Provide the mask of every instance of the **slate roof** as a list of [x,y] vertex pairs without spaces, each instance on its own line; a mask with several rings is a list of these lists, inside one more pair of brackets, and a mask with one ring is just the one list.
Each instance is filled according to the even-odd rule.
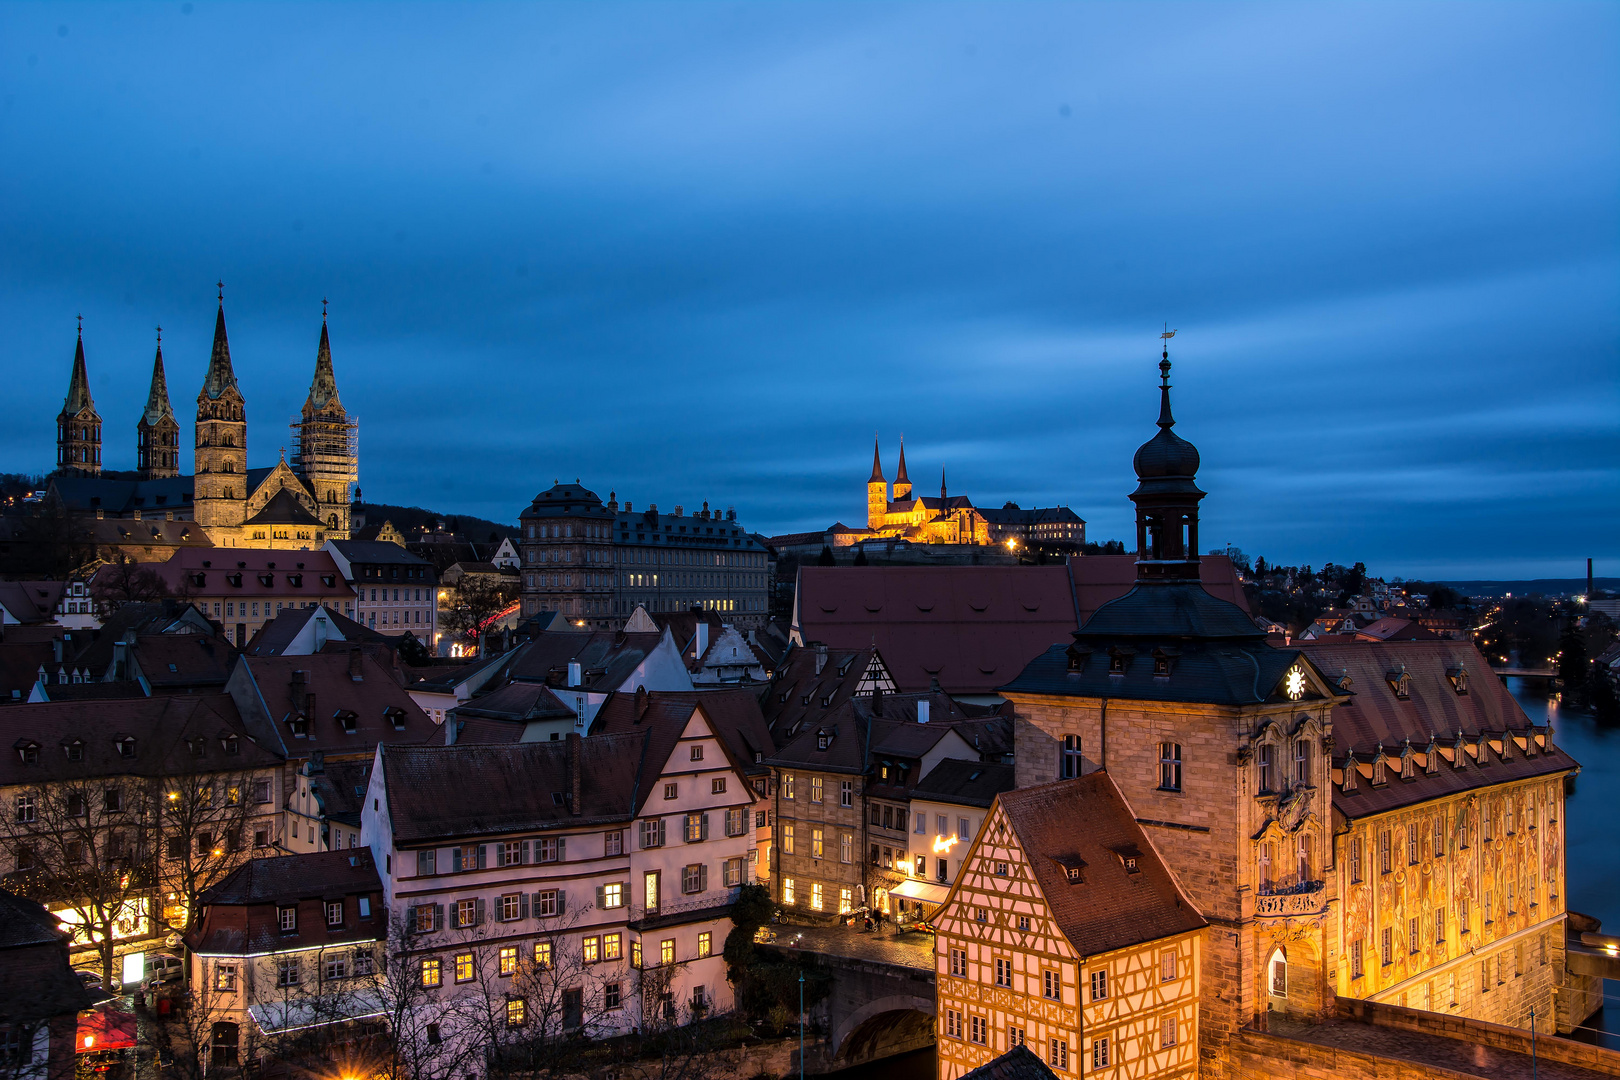
[[[351,676],[352,651],[285,657],[242,657],[240,663],[251,677],[274,730],[260,734],[266,743],[291,756],[302,757],[321,750],[327,757],[364,754],[369,756],[378,744],[413,744],[438,736],[440,730],[414,702],[396,678],[373,657],[362,652],[358,659],[360,679]],[[314,708],[295,704],[293,672],[303,671],[305,693],[314,695]],[[307,712],[310,721],[306,738],[294,737],[288,721]],[[347,713],[354,713],[355,732],[346,732],[340,719]],[[397,709],[403,720],[403,730],[397,729],[388,711]]]
[[309,511],[302,502],[289,489],[283,488],[268,500],[264,507],[246,520],[245,525],[288,525],[324,528],[326,524]]
[[51,479],[51,486],[67,509],[77,514],[85,514],[100,508],[107,516],[126,516],[138,508],[147,511],[181,510],[191,508],[195,478],[186,476],[147,480],[120,480],[96,477],[63,477]]
[[[369,848],[348,849],[251,859],[199,897],[204,909],[200,920],[185,932],[186,943],[191,950],[210,955],[249,955],[322,946],[380,941],[387,935],[387,915],[379,877]],[[280,907],[297,907],[296,930],[283,932],[278,916]],[[343,903],[343,923],[329,926],[323,909],[326,902]],[[359,898],[370,898],[370,916],[360,915]]]
[[[1088,620],[1106,603],[1124,596],[1136,585],[1136,555],[1073,556],[1066,562],[1074,585],[1075,605],[1081,622]],[[1212,596],[1236,604],[1247,613],[1249,609],[1246,593],[1229,558],[1224,555],[1204,555],[1199,560],[1200,581]]]
[[[1578,768],[1578,763],[1554,741],[1543,725],[1535,726],[1470,641],[1437,641],[1308,643],[1302,651],[1331,684],[1349,677],[1348,699],[1332,711],[1335,775],[1334,808],[1351,818],[1360,818],[1460,792],[1516,780],[1556,774]],[[1372,759],[1379,746],[1386,756],[1387,784],[1372,786]],[[1402,779],[1400,757],[1408,741],[1416,755],[1414,777]],[[1353,791],[1343,791],[1343,777],[1352,752],[1357,756],[1358,782]],[[1402,700],[1388,677],[1403,670],[1409,676],[1408,697]],[[1431,738],[1438,742],[1439,770],[1431,776],[1426,769]],[[1464,769],[1455,768],[1459,732],[1471,743],[1463,752]],[[1451,675],[1466,668],[1468,692],[1459,694]],[[1477,738],[1488,735],[1483,767],[1477,757]],[[1541,733],[1534,756],[1526,753],[1532,730]],[[1509,758],[1503,760],[1503,732],[1513,732]]]
[[329,544],[353,564],[368,565],[383,564],[392,565],[429,566],[433,565],[430,561],[397,544],[387,541],[365,540],[332,540]]
[[[679,730],[655,725],[638,732],[506,745],[384,746],[380,759],[388,794],[388,812],[396,845],[426,845],[482,836],[583,826],[633,820],[679,738]],[[575,776],[579,779],[579,814],[571,807]]]
[[927,690],[934,681],[950,694],[988,693],[1015,676],[1031,658],[1055,641],[1066,641],[1078,624],[1070,578],[1065,566],[807,567],[800,568],[795,614],[800,641],[819,641],[836,648],[878,647],[899,691]]
[[959,1080],[1056,1080],[1056,1074],[1025,1044],[1020,1044],[983,1065],[964,1074]]
[[200,901],[205,904],[293,903],[302,899],[381,891],[381,884],[369,847],[342,850],[250,859],[220,882],[201,894]]
[[662,640],[662,634],[629,634],[610,632],[547,631],[537,634],[516,653],[507,672],[513,680],[542,682],[565,687],[569,662],[577,660],[581,665],[585,689],[597,693],[617,690]]
[[925,776],[913,786],[912,797],[989,808],[997,795],[1014,788],[1014,767],[1010,764],[964,761],[948,759],[939,763]]
[[[1181,891],[1137,822],[1127,802],[1104,770],[1079,778],[1005,792],[997,796],[1058,927],[1080,956],[1088,957],[1199,929],[1208,925]],[[1069,882],[1064,866],[1081,863],[1081,882]],[[1127,872],[1120,852],[1137,857],[1138,873]]]
[[[838,649],[830,648],[820,651],[813,646],[796,648],[790,651],[761,696],[762,712],[777,744],[781,745],[804,724],[812,722],[849,700],[854,694],[870,665],[874,652],[871,648]],[[818,659],[822,669],[817,673]]]
[[[15,748],[0,756],[0,787],[102,776],[160,777],[166,775],[249,770],[277,766],[282,758],[251,740],[229,695],[200,693],[123,699],[20,704],[4,710],[6,736],[14,748],[30,741],[39,744],[38,763],[25,763]],[[135,757],[123,758],[113,740],[125,735],[136,738]],[[83,760],[70,763],[64,748],[75,740],[83,742]],[[227,753],[223,741],[229,735],[238,736],[236,755]],[[194,754],[188,740],[202,739],[202,755]]]

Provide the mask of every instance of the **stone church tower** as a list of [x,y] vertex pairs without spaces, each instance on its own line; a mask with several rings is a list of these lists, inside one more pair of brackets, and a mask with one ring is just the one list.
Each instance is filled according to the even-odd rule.
[[876,530],[883,526],[888,506],[888,485],[882,471],[879,444],[875,438],[873,468],[868,484],[868,528]]
[[198,395],[195,442],[194,518],[205,530],[239,528],[245,521],[247,488],[245,403],[232,368],[227,336],[221,287],[212,352],[204,384]]
[[68,394],[58,418],[58,447],[57,468],[71,475],[94,477],[101,474],[101,418],[95,408],[90,389],[83,346],[81,321]]
[[179,476],[178,451],[179,426],[172,409],[168,392],[159,335],[147,404],[137,425],[137,457],[139,474],[142,480],[173,478]]
[[298,422],[293,425],[293,458],[290,466],[307,482],[317,504],[317,514],[325,525],[328,539],[347,539],[350,533],[350,513],[351,493],[358,478],[357,421],[347,414],[340,400],[336,386],[323,301],[323,317],[314,376]]

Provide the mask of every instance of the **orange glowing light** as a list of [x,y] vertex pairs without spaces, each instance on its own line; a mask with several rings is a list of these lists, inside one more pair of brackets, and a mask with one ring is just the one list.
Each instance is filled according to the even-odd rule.
[[933,852],[937,855],[947,853],[959,842],[959,838],[954,834],[949,837],[937,836],[933,842]]

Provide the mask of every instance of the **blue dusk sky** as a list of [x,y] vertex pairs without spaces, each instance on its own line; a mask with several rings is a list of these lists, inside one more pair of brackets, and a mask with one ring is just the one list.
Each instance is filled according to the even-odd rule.
[[325,295],[341,396],[360,421],[365,496],[510,521],[558,477],[643,505],[734,506],[747,527],[771,534],[862,521],[874,430],[891,473],[902,432],[914,481],[931,491],[939,472],[980,506],[1069,504],[1099,540],[1130,535],[1131,452],[1154,431],[1159,329],[1174,326],[1176,430],[1201,448],[1205,540],[1292,564],[1362,560],[1383,575],[1509,577],[1620,572],[1620,4],[1179,4],[251,4],[5,4],[0,11],[0,319],[7,330],[0,471],[48,470],[80,312],[108,468],[132,468],[157,324],[184,441],[207,358],[219,277],[249,417],[250,465],[272,463],[309,385]]

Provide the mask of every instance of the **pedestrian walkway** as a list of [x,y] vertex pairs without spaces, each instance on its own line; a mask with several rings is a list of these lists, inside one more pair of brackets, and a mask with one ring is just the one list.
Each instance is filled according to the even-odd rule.
[[1289,1039],[1351,1052],[1374,1055],[1491,1080],[1599,1080],[1609,1074],[1540,1059],[1533,1063],[1530,1055],[1486,1047],[1439,1035],[1402,1030],[1349,1020],[1333,1020],[1317,1025],[1300,1024],[1273,1017],[1269,1025],[1269,1033]]
[[933,935],[920,931],[897,932],[892,929],[883,929],[867,932],[844,926],[818,927],[775,924],[767,929],[776,933],[776,940],[769,943],[781,948],[865,960],[932,972],[935,968]]

